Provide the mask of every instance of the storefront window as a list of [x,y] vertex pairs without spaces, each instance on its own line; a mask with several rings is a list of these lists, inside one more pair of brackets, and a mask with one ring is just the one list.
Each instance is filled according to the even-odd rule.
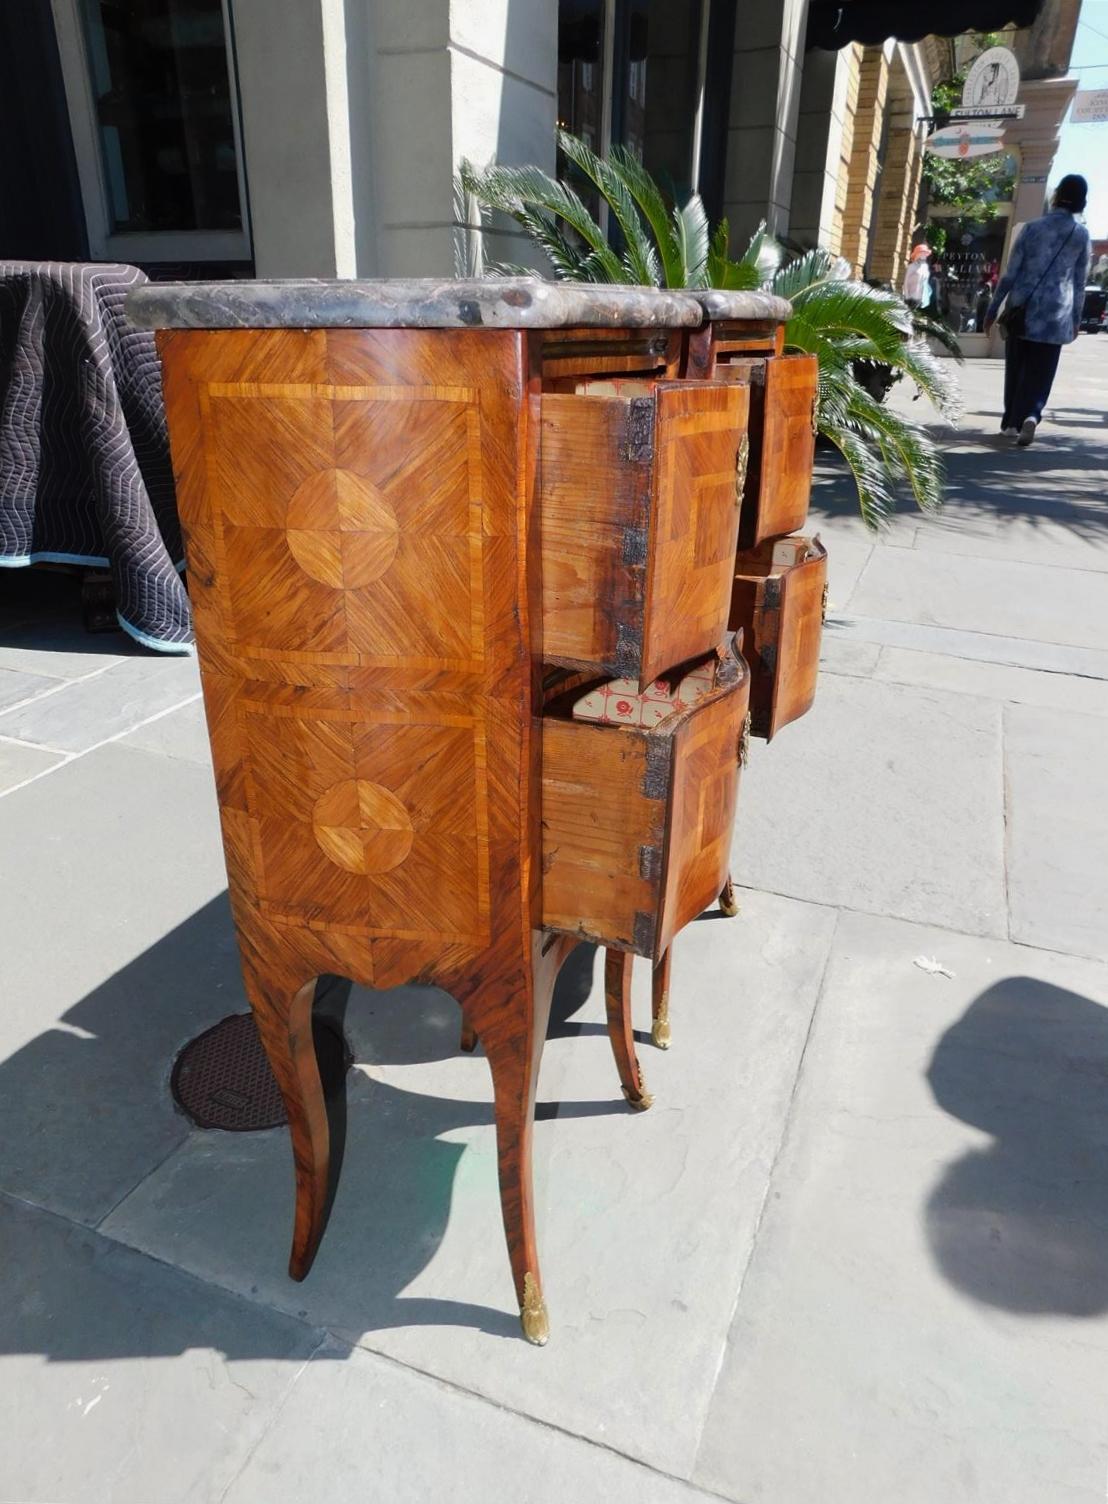
[[[613,143],[621,145],[637,157],[677,201],[685,201],[696,184],[697,172],[693,157],[704,54],[701,31],[706,19],[705,3],[675,4],[670,0],[561,0],[559,7],[558,119],[561,127],[582,138],[600,155],[607,156]],[[610,99],[605,100],[605,80],[610,85]],[[559,158],[560,174],[568,165]]]
[[558,69],[558,122],[560,127],[584,140],[597,154],[603,154],[603,76],[604,0],[564,0],[559,8]]
[[243,223],[226,20],[221,0],[82,0],[83,20],[107,197],[111,232],[238,231]]

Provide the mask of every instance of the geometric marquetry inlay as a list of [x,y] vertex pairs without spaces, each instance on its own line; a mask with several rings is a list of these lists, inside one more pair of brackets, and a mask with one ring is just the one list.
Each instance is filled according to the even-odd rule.
[[334,783],[315,803],[312,813],[313,832],[320,847],[331,860],[348,871],[358,873],[384,873],[400,865],[409,855],[413,840],[411,819],[403,804],[387,789],[367,779],[351,779]]
[[286,517],[288,547],[299,565],[308,575],[326,585],[347,590],[365,588],[391,567],[399,548],[399,529],[396,514],[389,502],[368,480],[347,469],[327,468],[310,476],[298,486],[289,502]]
[[225,592],[224,619],[238,654],[335,665],[471,671],[484,666],[485,626],[483,458],[479,393],[473,388],[211,383],[203,397],[215,517],[217,579]]

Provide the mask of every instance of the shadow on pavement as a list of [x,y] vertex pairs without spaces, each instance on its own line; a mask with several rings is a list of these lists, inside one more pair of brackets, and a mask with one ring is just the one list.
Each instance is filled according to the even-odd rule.
[[[176,1353],[211,1341],[211,1306],[256,1277],[257,1321],[237,1319],[216,1342],[230,1358],[285,1353],[288,1337],[265,1290],[281,1281],[292,1224],[292,1161],[286,1128],[245,1134],[194,1129],[175,1109],[169,1093],[170,1066],[182,1045],[221,1017],[246,1008],[226,896],[220,895],[66,1012],[63,1018],[0,1063],[0,1193],[0,1241],[19,1247],[20,1285],[0,1312],[0,1351],[40,1353],[56,1361]],[[335,1107],[338,1158],[345,1156],[342,1229],[332,1227],[304,1286],[306,1312],[313,1323],[351,1332],[415,1325],[469,1326],[519,1340],[515,1311],[403,1294],[434,1257],[445,1234],[467,1145],[448,1138],[460,1128],[493,1125],[491,1079],[481,1070],[474,1100],[433,1095],[353,1071]],[[420,1066],[458,1055],[461,1014],[453,999],[438,989],[411,986],[378,993],[325,978],[316,1008],[346,1021],[356,1060],[375,1066]],[[151,1262],[91,1231],[115,1204],[179,1149],[187,1155],[183,1174],[156,1183],[141,1212],[142,1249],[172,1267],[150,1291]],[[108,1322],[83,1313],[104,1280],[118,1284],[121,1264],[131,1269],[136,1310],[165,1306],[164,1276],[190,1290],[171,1320]],[[565,963],[553,1000],[550,1035],[593,1031],[572,1020],[591,992],[594,949],[583,945]],[[479,1179],[492,1213],[487,1238],[504,1239],[495,1201],[495,1156],[490,1132],[466,1178],[468,1195]],[[538,1104],[537,1117],[585,1117],[626,1112],[613,1066],[611,1100]],[[75,1291],[89,1286],[93,1266],[104,1269],[77,1307]],[[504,1297],[512,1303],[507,1253],[504,1249]],[[205,1270],[204,1283],[177,1272],[186,1266]]]
[[932,1252],[945,1277],[975,1300],[1013,1312],[1091,1317],[1108,1310],[1108,1009],[1084,996],[1030,977],[1003,979],[983,992],[938,1042],[927,1076],[939,1107],[991,1136],[993,1143],[967,1153],[948,1166],[926,1202],[926,1228]]
[[[1049,422],[1032,445],[1022,450],[996,433],[941,432],[947,478],[944,508],[933,520],[917,511],[903,483],[898,488],[896,513],[912,516],[923,525],[1018,522],[1023,526],[1061,528],[1088,542],[1108,533],[1108,505],[1103,486],[1104,458],[1099,449],[1062,435],[1051,434]],[[811,505],[813,520],[854,517],[858,509],[855,487],[845,466],[832,453],[821,453]]]

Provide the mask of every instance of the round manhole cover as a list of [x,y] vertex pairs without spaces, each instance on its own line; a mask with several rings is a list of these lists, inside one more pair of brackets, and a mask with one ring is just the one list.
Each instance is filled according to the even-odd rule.
[[[176,1059],[171,1078],[172,1095],[188,1117],[200,1128],[234,1131],[258,1131],[287,1123],[287,1116],[281,1094],[260,1040],[252,1012],[227,1017],[186,1045]],[[329,1093],[341,1085],[351,1060],[342,1032],[331,1019],[314,1018],[313,1031],[321,1077]]]

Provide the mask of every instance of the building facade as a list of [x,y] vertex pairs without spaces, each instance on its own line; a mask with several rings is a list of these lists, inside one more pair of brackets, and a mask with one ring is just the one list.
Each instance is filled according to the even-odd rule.
[[[0,255],[45,259],[127,260],[157,275],[358,276],[451,275],[460,226],[453,179],[461,159],[556,167],[555,126],[561,122],[603,153],[616,141],[634,151],[677,198],[699,190],[713,218],[726,214],[738,249],[760,221],[795,246],[822,244],[845,257],[858,275],[897,282],[919,221],[922,151],[933,84],[951,70],[951,44],[934,37],[813,47],[806,0],[320,0],[10,0],[0,11],[0,122],[10,149],[0,170]],[[1053,0],[1011,41],[1021,61],[1026,115],[1005,137],[1021,165],[1012,223],[1040,213],[1063,115],[1076,84],[1065,74],[1079,0]],[[504,260],[534,261],[529,247],[506,227],[488,250]],[[889,5],[890,27],[903,12]]]

